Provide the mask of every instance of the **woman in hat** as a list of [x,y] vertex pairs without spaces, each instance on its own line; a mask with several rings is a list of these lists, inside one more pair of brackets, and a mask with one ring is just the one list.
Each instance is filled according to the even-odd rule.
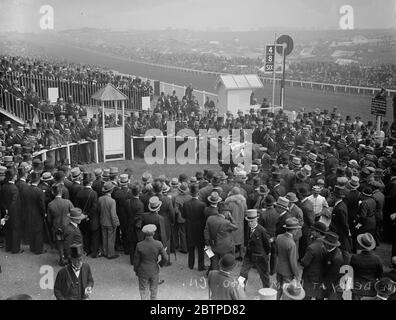
[[219,263],[219,270],[214,270],[210,271],[208,276],[209,298],[211,300],[245,300],[246,298],[244,291],[242,287],[239,283],[231,274],[236,265],[235,257],[231,254],[225,254],[222,258]]
[[376,242],[371,233],[358,234],[357,238],[358,248],[362,252],[352,255],[350,264],[354,271],[354,279],[353,300],[359,300],[363,296],[375,296],[374,284],[383,275],[383,265],[380,258],[372,252],[376,246]]
[[238,187],[234,187],[229,193],[225,201],[225,204],[228,205],[231,211],[231,214],[235,222],[239,229],[233,233],[233,238],[236,249],[237,260],[242,260],[243,256],[244,234],[244,223],[245,213],[247,209],[246,199],[240,194],[240,190]]

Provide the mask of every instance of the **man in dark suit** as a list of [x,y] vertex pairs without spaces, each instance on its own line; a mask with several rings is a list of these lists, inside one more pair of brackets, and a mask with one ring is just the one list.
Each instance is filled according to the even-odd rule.
[[359,210],[359,203],[361,195],[360,191],[357,189],[360,187],[359,178],[355,176],[352,176],[349,181],[347,185],[347,190],[344,200],[347,206],[348,214],[348,220],[349,230],[351,231],[352,245],[352,250],[355,254],[357,245],[356,240],[357,233],[355,229],[357,217]]
[[221,210],[219,214],[211,216],[207,219],[204,231],[204,237],[206,246],[210,246],[214,254],[214,255],[211,259],[211,265],[209,270],[217,270],[220,258],[229,253],[234,254],[235,250],[235,247],[233,239],[232,232],[237,230],[238,228],[231,214],[231,210],[228,206],[224,205]]
[[333,194],[335,202],[334,207],[332,213],[332,218],[330,226],[330,230],[338,234],[341,245],[340,248],[343,253],[344,258],[347,263],[347,257],[351,250],[351,243],[349,226],[348,221],[348,216],[347,205],[343,200],[345,196],[344,188],[336,186]]
[[[285,223],[286,232],[283,233],[277,236],[275,242],[276,267],[277,279],[279,287],[282,288],[285,283],[290,282],[294,279],[297,279],[298,283],[300,280],[300,275],[297,263],[297,252],[296,245],[294,241],[294,238],[301,227],[297,219],[295,218],[288,218]],[[280,298],[282,294],[282,290],[278,290],[278,298]]]
[[341,244],[338,240],[339,238],[337,234],[333,232],[327,232],[324,238],[321,239],[327,252],[325,259],[324,265],[323,284],[324,296],[329,300],[342,300],[342,290],[343,289],[339,288],[340,279],[343,275],[339,272],[343,264],[344,266],[344,259],[341,251],[339,248]]
[[2,186],[3,208],[6,212],[7,221],[5,231],[6,252],[19,253],[21,252],[21,238],[22,234],[21,225],[21,212],[19,209],[18,201],[19,197],[19,191],[15,183],[17,176],[16,170],[12,168],[5,171],[5,182]]
[[201,271],[205,270],[204,261],[204,239],[205,217],[204,213],[205,211],[205,203],[199,200],[199,188],[197,184],[192,184],[190,187],[190,191],[192,199],[184,203],[182,210],[182,217],[186,220],[185,225],[187,243],[188,253],[188,265],[190,269],[194,269],[195,259],[195,247],[198,251],[198,270]]
[[224,255],[219,264],[220,270],[211,270],[208,276],[209,298],[211,300],[245,300],[246,298],[243,288],[240,284],[231,274],[236,265],[235,257],[231,254]]
[[100,227],[99,223],[98,200],[98,196],[96,192],[92,189],[93,178],[90,173],[84,173],[83,184],[83,188],[77,193],[76,197],[76,201],[77,205],[83,212],[87,217],[80,225],[80,229],[83,236],[84,250],[94,258],[101,256],[100,247]]
[[[301,265],[304,267],[302,275],[303,287],[306,293],[305,300],[311,300],[313,297],[316,300],[323,300],[323,292],[322,288],[323,278],[324,274],[325,260],[327,253],[324,244],[322,240],[324,236],[320,236],[314,239],[312,243],[308,246],[304,255],[301,260]],[[312,230],[317,232],[320,235],[323,231],[317,227],[321,226],[325,231],[326,226],[320,222],[316,222],[315,226],[312,226]]]
[[19,195],[18,202],[20,212],[21,222],[21,238],[23,243],[27,243],[26,221],[25,205],[25,201],[23,197],[24,193],[25,195],[25,190],[30,187],[27,183],[28,173],[25,167],[19,167],[18,170],[18,181],[14,184],[17,186]]
[[98,168],[94,170],[94,173],[96,178],[92,185],[92,188],[97,194],[99,198],[102,194],[102,190],[104,183],[103,179],[102,178],[103,170],[100,168]]
[[301,198],[299,206],[303,213],[303,217],[304,223],[302,227],[302,236],[299,242],[299,246],[298,248],[299,252],[299,257],[302,258],[305,254],[305,252],[310,242],[311,228],[315,222],[315,215],[313,205],[309,199],[310,193],[308,189],[303,188],[298,191]]
[[116,248],[123,248],[125,254],[131,253],[128,247],[127,236],[127,226],[126,209],[125,205],[127,199],[131,197],[130,191],[128,187],[129,183],[129,178],[127,174],[121,174],[119,177],[119,188],[114,190],[112,194],[113,199],[116,201],[116,210],[118,218],[120,222],[119,228],[117,228],[116,237]]
[[359,248],[362,252],[351,256],[350,265],[353,269],[354,273],[353,300],[359,300],[364,296],[375,296],[375,292],[374,285],[377,280],[380,279],[383,273],[383,265],[380,258],[372,252],[376,246],[375,238],[370,233],[366,233],[357,235],[357,240]]
[[138,243],[136,249],[134,257],[134,269],[139,281],[139,289],[142,300],[149,300],[149,295],[148,290],[150,290],[150,296],[151,300],[157,299],[159,279],[159,270],[158,259],[160,255],[162,259],[160,263],[165,264],[168,259],[168,256],[161,242],[153,239],[156,231],[156,226],[152,224],[143,226],[142,231],[145,235],[145,240]]
[[248,273],[252,267],[256,267],[263,285],[263,288],[270,288],[269,269],[269,263],[268,256],[270,252],[270,245],[268,233],[264,227],[258,224],[258,215],[256,209],[252,209],[247,211],[246,219],[248,222],[249,227],[248,236],[245,236],[246,253],[243,260],[240,276],[244,278],[243,281],[246,283],[248,279]]
[[44,194],[40,188],[37,187],[40,181],[40,173],[34,172],[31,175],[31,187],[27,188],[22,191],[23,197],[25,201],[24,205],[26,216],[26,222],[28,234],[30,249],[33,253],[38,254],[42,254],[44,249],[44,221],[46,209],[45,208],[45,203]]
[[134,255],[137,243],[144,239],[138,237],[138,222],[142,222],[141,216],[144,212],[144,206],[143,202],[139,198],[141,188],[140,184],[134,183],[131,187],[131,195],[132,195],[131,199],[126,200],[126,210],[127,230],[127,234],[129,245],[128,245],[130,257],[130,262],[132,266],[133,264]]
[[[153,189],[154,193],[162,203],[160,209],[159,213],[164,219],[166,235],[166,245],[168,256],[170,253],[170,242],[172,235],[172,227],[175,222],[175,211],[171,199],[167,197],[162,194],[162,190],[163,186],[161,182],[158,180],[153,183]],[[167,266],[171,264],[169,260]]]
[[53,238],[55,241],[59,256],[59,265],[64,266],[67,262],[64,256],[64,231],[66,227],[70,221],[69,217],[67,216],[74,207],[70,200],[64,199],[63,200],[62,195],[63,189],[61,185],[54,185],[52,188],[52,194],[55,195],[55,199],[50,202],[47,209],[48,217],[48,221],[52,231]]
[[71,246],[70,251],[71,251],[70,258],[71,261],[69,265],[60,270],[57,275],[54,286],[54,294],[57,300],[87,300],[92,292],[94,282],[89,264],[83,262],[83,253],[84,251],[82,245],[75,245],[77,244]]
[[81,184],[81,179],[82,173],[79,167],[76,167],[71,170],[71,175],[73,182],[69,190],[70,198],[71,201],[76,208],[78,206],[77,201],[77,195],[79,191],[83,189],[83,187]]
[[65,259],[70,259],[71,250],[70,249],[72,245],[83,245],[83,238],[80,230],[78,226],[82,220],[86,218],[86,216],[82,214],[82,210],[78,208],[72,208],[67,216],[69,217],[70,221],[65,228],[64,233],[64,255]]

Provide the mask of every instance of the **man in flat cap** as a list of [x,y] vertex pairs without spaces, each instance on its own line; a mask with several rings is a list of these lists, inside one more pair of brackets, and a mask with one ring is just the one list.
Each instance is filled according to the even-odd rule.
[[145,239],[137,244],[134,256],[134,269],[139,281],[139,289],[142,300],[149,300],[149,289],[150,291],[150,299],[153,300],[157,299],[159,279],[159,267],[158,260],[161,255],[161,265],[166,263],[168,256],[161,241],[154,240],[154,235],[157,228],[154,224],[147,224],[142,229],[142,231],[145,235]]

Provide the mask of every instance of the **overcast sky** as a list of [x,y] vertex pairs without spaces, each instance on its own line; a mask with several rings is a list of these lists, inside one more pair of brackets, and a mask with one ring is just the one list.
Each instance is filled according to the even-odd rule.
[[107,0],[0,0],[0,31],[16,30],[22,32],[39,31],[40,7],[45,4],[51,5],[54,9],[55,30],[72,29],[86,27],[120,29],[163,29],[168,27],[200,30],[229,27],[233,30],[246,30],[263,27],[308,28],[321,29],[338,28],[340,16],[340,7],[345,4],[350,4],[354,9],[355,28],[385,28],[396,27],[396,0]]

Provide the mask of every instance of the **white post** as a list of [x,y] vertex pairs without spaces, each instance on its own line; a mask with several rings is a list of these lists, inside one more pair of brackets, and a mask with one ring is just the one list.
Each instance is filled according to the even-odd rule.
[[105,164],[106,160],[106,154],[104,146],[105,145],[104,141],[105,137],[105,114],[104,101],[101,101],[102,111],[102,143],[103,161]]
[[134,160],[134,142],[133,144],[134,140],[133,142],[134,137],[132,135],[131,138],[131,159]]
[[274,113],[275,99],[275,82],[276,74],[275,70],[276,66],[276,34],[275,32],[274,47],[274,58],[273,65],[274,63],[273,72],[273,82],[272,99],[272,113]]
[[95,157],[95,162],[98,163],[99,163],[98,150],[98,141],[96,138],[94,141]]
[[66,157],[68,161],[68,163],[72,164],[71,163],[70,149],[70,145],[68,143],[66,146]]
[[123,153],[123,160],[127,159],[126,158],[125,149],[125,112],[125,100],[123,100],[121,101],[122,111],[122,115],[121,120],[122,118],[122,139],[124,148]]

